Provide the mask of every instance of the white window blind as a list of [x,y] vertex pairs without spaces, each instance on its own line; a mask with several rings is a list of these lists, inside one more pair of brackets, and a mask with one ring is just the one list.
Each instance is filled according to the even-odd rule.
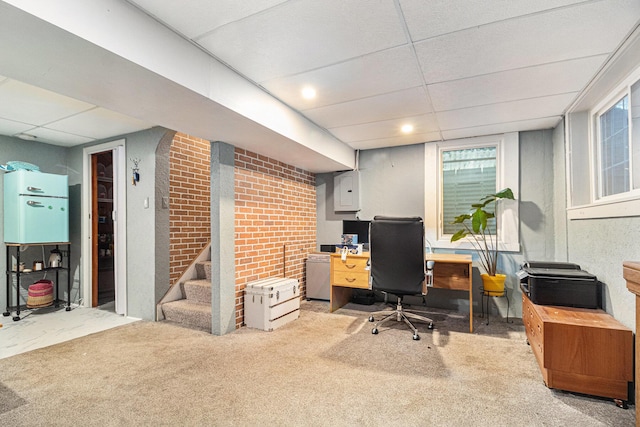
[[[459,224],[451,224],[455,217],[471,210],[471,205],[480,202],[480,198],[486,195],[496,193],[496,147],[481,147],[467,149],[442,151],[442,166],[443,174],[442,178],[443,210],[443,231],[445,235],[455,233],[459,228]],[[495,234],[495,219],[489,226],[490,231]]]

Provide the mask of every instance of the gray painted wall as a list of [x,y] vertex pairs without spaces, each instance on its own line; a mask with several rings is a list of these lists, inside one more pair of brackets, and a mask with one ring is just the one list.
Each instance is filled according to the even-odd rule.
[[[521,294],[515,274],[524,260],[549,261],[556,259],[556,247],[563,245],[555,240],[556,233],[565,234],[561,229],[562,221],[557,222],[555,216],[562,208],[557,207],[554,199],[558,197],[554,181],[565,172],[559,169],[564,160],[554,160],[555,152],[563,153],[564,133],[560,130],[533,131],[520,133],[520,202],[521,222],[520,226],[521,252],[501,255],[498,267],[509,276],[506,284],[510,297],[511,305],[510,316],[521,317]],[[376,215],[424,216],[425,204],[431,202],[424,199],[425,185],[424,144],[362,151],[360,155],[361,189],[361,210],[358,215],[362,219],[370,219]],[[318,204],[317,225],[318,244],[339,242],[341,231],[341,219],[354,218],[355,214],[337,214],[333,212],[333,174],[319,174],[316,179]],[[468,314],[468,296],[460,292],[435,289],[430,291],[427,300],[430,306],[452,309]],[[481,282],[478,271],[474,267],[474,312],[479,313],[479,289]],[[492,300],[499,313],[505,317],[507,308],[506,300],[497,298]],[[447,252],[436,248],[435,252]]]
[[211,271],[212,283],[218,285],[212,287],[212,335],[222,335],[235,330],[236,304],[235,273],[235,255],[234,251],[227,250],[227,243],[235,240],[235,150],[233,146],[222,142],[212,142],[211,147],[211,203],[210,207],[211,215]]
[[567,218],[566,214],[567,202],[567,177],[565,149],[565,124],[564,120],[557,125],[552,134],[553,152],[554,191],[553,198],[554,222],[554,234],[553,239],[555,243],[554,257],[556,261],[568,261],[567,226]]
[[[162,196],[168,196],[169,186],[168,181],[169,171],[168,152],[174,132],[161,128],[156,128],[144,131],[90,144],[66,149],[55,147],[65,153],[65,158],[69,165],[70,207],[70,237],[72,244],[72,265],[74,277],[74,288],[72,292],[72,302],[78,302],[79,298],[85,298],[80,293],[80,268],[82,257],[80,244],[81,238],[81,209],[83,148],[114,140],[126,139],[127,177],[131,175],[131,158],[140,158],[140,180],[135,187],[127,181],[127,310],[129,316],[154,321],[156,303],[169,288],[169,207],[162,204]],[[145,198],[149,199],[149,208],[145,208]]]
[[[622,273],[624,261],[636,261],[640,259],[640,247],[638,243],[640,235],[640,217],[584,219],[566,220],[565,214],[566,232],[566,259],[579,265],[584,269],[597,276],[599,281],[603,284],[603,308],[626,326],[635,331],[635,296],[628,291]],[[591,193],[589,125],[589,111],[570,112],[567,119],[568,135],[572,162],[571,171],[571,185],[573,206],[588,205],[591,199]]]
[[318,250],[320,244],[332,244],[339,243],[342,230],[342,220],[358,218],[364,220],[371,220],[375,215],[402,216],[424,216],[424,146],[419,144],[392,148],[360,151],[359,158],[361,209],[358,213],[334,212],[333,196],[334,174],[329,173],[316,175],[317,221],[317,236]]
[[[126,147],[127,169],[130,176],[133,165],[130,159],[135,158],[140,159],[140,180],[136,186],[127,185],[127,304],[129,316],[155,321],[156,311],[156,303],[169,288],[168,262],[169,258],[168,231],[168,222],[156,217],[163,201],[157,200],[156,185],[156,176],[168,173],[168,156],[166,159],[167,165],[156,165],[156,151],[168,130],[159,127],[126,136]],[[156,259],[167,260],[166,278],[162,279],[160,272],[156,270]],[[157,241],[156,229],[160,231],[160,236],[166,236],[161,241]],[[148,199],[148,208],[145,208],[145,199]],[[166,212],[168,219],[168,208]]]
[[636,261],[640,259],[640,217],[628,217],[626,218],[609,218],[586,220],[570,220],[568,226],[569,259],[591,273],[596,275],[603,284],[603,296],[605,310],[630,329],[635,330],[635,296],[628,291],[622,275],[622,263],[627,260]]

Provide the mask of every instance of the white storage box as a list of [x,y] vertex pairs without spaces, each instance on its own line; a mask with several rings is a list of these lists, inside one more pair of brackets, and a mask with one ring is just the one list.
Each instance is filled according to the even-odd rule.
[[244,304],[245,312],[245,323],[247,327],[261,329],[267,331],[271,331],[299,317],[300,299],[300,287],[297,279],[281,278],[270,278],[252,282],[248,284],[245,290]]

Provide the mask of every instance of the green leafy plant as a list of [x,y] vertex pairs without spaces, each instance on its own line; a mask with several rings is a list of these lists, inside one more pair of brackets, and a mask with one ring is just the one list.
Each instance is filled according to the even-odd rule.
[[[507,199],[514,200],[514,196],[511,188],[506,188],[499,192],[481,198],[479,203],[470,205],[472,209],[470,213],[461,214],[455,218],[452,224],[459,224],[463,227],[455,233],[451,238],[451,243],[467,237],[479,254],[481,265],[488,275],[492,276],[496,275],[498,252],[498,229],[497,219],[495,216],[495,210],[500,199]],[[492,234],[489,224],[495,218],[495,227],[496,233]]]

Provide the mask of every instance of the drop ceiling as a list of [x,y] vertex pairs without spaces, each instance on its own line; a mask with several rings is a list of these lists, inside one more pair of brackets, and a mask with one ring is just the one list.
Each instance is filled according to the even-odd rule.
[[[170,0],[101,0],[102,13],[125,11],[131,33],[118,35],[154,45],[153,37],[144,33],[147,19],[161,24],[173,38],[178,38],[228,67],[241,78],[274,99],[312,129],[354,150],[395,146],[507,132],[554,128],[572,103],[640,22],[640,2],[634,0],[573,1],[569,0],[508,0],[492,1],[450,0],[243,0],[192,0],[187,3]],[[159,125],[214,140],[219,134],[232,143],[313,170],[338,169],[335,164],[320,166],[326,156],[319,156],[317,162],[288,157],[289,150],[278,149],[277,136],[287,133],[266,124],[256,116],[216,124],[216,130],[187,123],[185,110],[170,119],[143,105],[133,109],[114,102],[108,93],[74,91],[70,83],[59,91],[54,85],[40,84],[33,74],[22,79],[20,73],[0,61],[0,135],[34,135],[38,141],[66,146],[77,145]],[[249,123],[261,122],[264,134],[275,143],[258,145],[243,138]],[[300,91],[310,85],[318,91],[315,100],[303,99]],[[32,14],[37,7],[18,0],[6,1]],[[167,85],[172,84],[171,73],[181,72],[178,60],[174,70],[166,69]],[[70,14],[62,27],[73,33],[74,16]],[[81,84],[98,86],[102,83],[86,75]],[[413,133],[403,134],[400,129],[405,124],[413,124]],[[304,137],[285,135],[289,140],[304,145]],[[186,101],[182,107],[188,111],[192,106]],[[154,48],[164,49],[159,40]],[[313,149],[303,155],[313,157]]]

